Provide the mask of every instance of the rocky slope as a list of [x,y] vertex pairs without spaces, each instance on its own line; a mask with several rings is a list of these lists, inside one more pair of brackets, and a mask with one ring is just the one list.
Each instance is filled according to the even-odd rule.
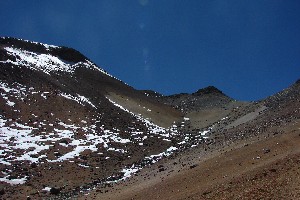
[[[0,149],[1,155],[0,164],[1,176],[0,180],[6,189],[6,194],[11,195],[25,194],[31,196],[47,196],[49,188],[56,188],[61,195],[72,195],[96,185],[123,179],[144,165],[155,161],[177,149],[176,145],[183,140],[176,124],[182,121],[182,114],[171,107],[162,104],[113,77],[90,61],[76,50],[64,47],[59,47],[10,38],[0,38],[0,45],[0,103],[1,107],[0,120]],[[26,191],[21,192],[15,188],[25,184]],[[159,113],[159,118],[154,116]]]
[[[139,187],[143,182],[145,191],[149,193],[148,187],[160,180],[156,175],[164,179],[179,172],[185,166],[193,168],[199,165],[199,157],[212,156],[229,146],[233,147],[241,142],[260,138],[281,135],[292,131],[288,128],[298,120],[300,106],[299,99],[299,81],[284,91],[259,102],[239,102],[227,96],[213,86],[201,89],[194,93],[165,96],[149,90],[143,91],[136,90],[106,72],[79,52],[70,48],[49,45],[12,38],[0,38],[0,183],[0,194],[2,199],[63,199],[77,197],[107,199],[114,197],[115,188],[120,184],[121,188],[132,180],[138,179],[135,186]],[[154,179],[147,177],[144,173],[153,174]],[[166,194],[171,188],[164,186],[166,190],[161,190]]]
[[200,199],[288,199],[295,200],[300,198],[300,173],[299,169],[300,147],[300,85],[298,81],[288,88],[262,101],[250,103],[244,106],[235,109],[228,117],[216,125],[206,133],[209,140],[183,152],[176,152],[171,156],[141,170],[139,174],[125,182],[121,182],[108,189],[99,189],[80,199]]
[[125,179],[144,166],[155,162],[175,151],[181,151],[205,141],[205,137],[197,132],[187,132],[182,130],[190,123],[182,112],[159,100],[157,95],[150,95],[145,91],[138,91],[112,76],[99,67],[79,52],[71,48],[54,46],[12,38],[0,38],[0,103],[1,107],[0,120],[0,167],[1,175],[0,179],[5,199],[10,196],[14,198],[29,196],[33,198],[40,198],[55,195],[59,198],[73,196],[97,186],[119,181]]

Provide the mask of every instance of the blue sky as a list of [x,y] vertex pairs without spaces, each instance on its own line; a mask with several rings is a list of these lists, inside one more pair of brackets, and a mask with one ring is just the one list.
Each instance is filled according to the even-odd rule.
[[23,1],[11,0],[0,2],[1,36],[9,36],[51,44],[72,47],[78,50],[107,71],[137,89],[151,89],[166,95],[184,92],[191,93],[209,85],[214,85],[233,98],[240,100],[258,100],[273,94],[287,87],[300,78],[300,0],[144,0],[111,0],[87,1],[63,0],[45,1],[33,0]]

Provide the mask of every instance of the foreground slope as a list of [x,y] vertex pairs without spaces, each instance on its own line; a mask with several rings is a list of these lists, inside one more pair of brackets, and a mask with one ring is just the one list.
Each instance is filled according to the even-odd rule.
[[300,150],[300,82],[298,81],[290,87],[264,100],[250,104],[244,107],[236,108],[237,115],[232,114],[235,119],[231,121],[229,115],[226,122],[215,125],[219,127],[218,131],[207,133],[211,140],[186,151],[177,153],[170,157],[142,170],[140,174],[126,182],[115,185],[105,193],[94,192],[81,199],[300,199],[300,170],[299,166]]

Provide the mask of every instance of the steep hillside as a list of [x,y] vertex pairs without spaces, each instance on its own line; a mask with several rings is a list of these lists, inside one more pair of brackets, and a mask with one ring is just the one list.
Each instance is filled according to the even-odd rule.
[[[31,196],[40,197],[50,195],[47,188],[53,188],[58,190],[60,195],[70,196],[99,184],[105,184],[110,181],[122,180],[145,165],[156,161],[184,145],[177,144],[184,140],[184,136],[177,127],[183,119],[183,115],[172,107],[159,102],[154,98],[147,96],[144,92],[138,91],[112,76],[96,65],[79,52],[71,48],[54,46],[11,38],[0,38],[0,45],[0,121],[0,150],[1,156],[0,161],[1,181],[5,188],[3,192],[10,196],[25,194]],[[184,143],[187,148],[188,143]]]
[[205,143],[200,144],[183,152],[179,152],[144,169],[136,176],[123,183],[116,184],[104,193],[92,192],[86,197],[79,198],[82,199],[196,199],[274,199],[300,199],[300,175],[299,171],[300,145],[300,92],[299,81],[288,88],[262,101],[254,102],[238,108],[225,119],[206,132],[207,139]]

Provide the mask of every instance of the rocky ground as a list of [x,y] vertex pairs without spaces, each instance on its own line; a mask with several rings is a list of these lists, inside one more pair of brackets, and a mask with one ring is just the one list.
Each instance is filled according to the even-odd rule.
[[234,109],[228,117],[213,125],[208,135],[209,139],[205,142],[182,152],[175,153],[171,156],[143,169],[135,176],[123,182],[111,185],[107,188],[99,188],[80,197],[80,199],[292,199],[300,199],[300,114],[299,81],[295,85],[263,101],[250,103]]
[[108,188],[98,189],[79,199],[300,199],[300,121],[298,120],[285,129],[285,134],[277,134],[272,136],[265,134],[260,137],[255,137],[246,139],[232,145],[213,149],[205,153],[199,147],[162,161],[148,168],[143,169],[138,175],[126,181]]
[[[227,108],[216,111],[213,109],[207,114],[216,116],[208,119],[205,126],[201,121],[193,120],[194,126],[191,126],[192,120],[185,116],[183,126],[178,126],[179,133],[185,134],[175,138],[182,140],[172,141],[163,141],[167,144],[158,143],[159,140],[153,139],[152,144],[145,141],[140,145],[127,144],[126,148],[131,149],[131,157],[125,159],[123,154],[113,151],[108,151],[101,155],[101,148],[94,152],[87,149],[67,162],[46,162],[42,160],[37,166],[33,163],[13,164],[7,168],[10,177],[17,179],[20,174],[30,177],[25,184],[11,185],[9,183],[1,184],[1,198],[6,199],[95,199],[295,199],[299,198],[300,118],[299,83],[286,90],[263,101],[246,103],[236,102],[240,106],[229,108],[235,101],[230,101],[223,105]],[[162,155],[162,159],[150,158],[158,162],[151,165],[145,163],[142,168],[132,168],[137,171],[130,177],[123,179],[126,173],[116,174],[127,164],[135,163],[138,167],[141,161],[137,156],[143,156],[144,146],[145,144],[152,154],[159,154],[164,146],[170,144],[178,145],[178,150]],[[129,102],[126,98],[110,94],[110,98],[129,108],[139,111],[143,110],[134,99]],[[61,145],[46,154],[48,159],[57,159],[72,149],[65,149],[61,147],[63,142],[59,141],[56,145]],[[7,169],[1,168],[4,177]],[[111,179],[107,179],[111,174],[115,174]],[[87,143],[82,146],[92,145]],[[57,148],[61,151],[53,151]],[[79,140],[81,137],[72,139]],[[66,126],[64,123],[59,126]]]

